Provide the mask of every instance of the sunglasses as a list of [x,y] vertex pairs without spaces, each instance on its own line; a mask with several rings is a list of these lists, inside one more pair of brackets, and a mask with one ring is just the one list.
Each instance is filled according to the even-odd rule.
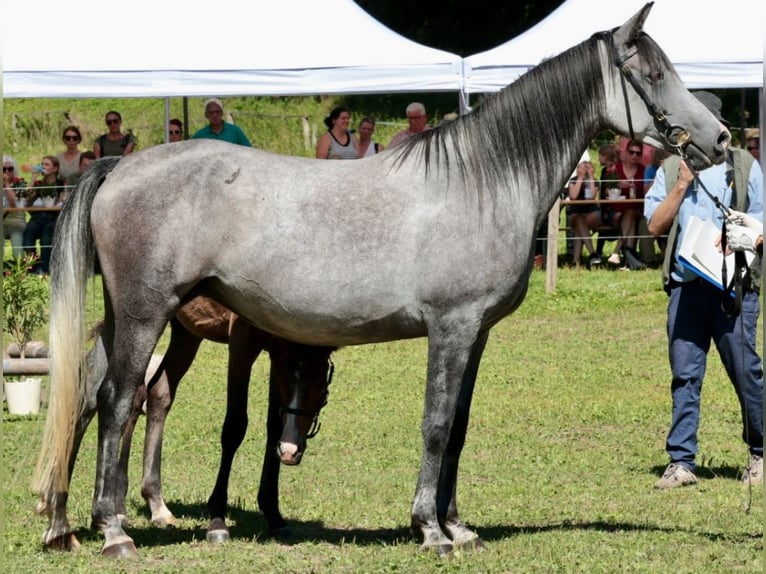
[[747,149],[749,151],[754,151],[760,149],[756,146],[748,146]]
[[120,123],[121,120],[117,118],[106,119],[106,124],[109,125],[116,124]]
[[637,156],[641,155],[641,151],[631,150],[629,150],[629,154],[631,155],[635,155]]
[[75,135],[65,135],[64,138],[65,141],[79,141],[79,136]]
[[10,166],[3,166],[2,171],[5,172],[12,172],[14,171],[14,167]]
[[181,131],[179,130],[170,130],[169,133],[171,135],[180,135],[181,133]]

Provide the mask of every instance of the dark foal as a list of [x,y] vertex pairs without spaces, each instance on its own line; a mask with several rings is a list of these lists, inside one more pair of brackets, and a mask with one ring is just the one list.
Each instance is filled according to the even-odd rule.
[[[208,502],[210,517],[207,539],[213,542],[222,542],[230,539],[225,520],[228,497],[228,484],[233,458],[245,435],[248,424],[247,399],[252,366],[262,350],[267,350],[271,359],[267,423],[267,439],[258,494],[258,503],[272,535],[284,535],[290,531],[279,510],[278,493],[280,462],[291,465],[299,464],[308,439],[316,433],[319,412],[326,403],[331,375],[330,355],[335,348],[309,346],[286,341],[253,327],[213,300],[200,296],[185,304],[171,321],[171,338],[166,352],[158,364],[153,360],[147,372],[147,385],[138,388],[128,422],[123,433],[119,460],[117,510],[122,522],[126,521],[125,499],[128,485],[128,465],[134,429],[145,403],[147,420],[141,493],[150,508],[152,522],[159,526],[173,525],[176,519],[166,505],[161,492],[161,453],[165,419],[173,403],[178,385],[190,367],[202,341],[206,339],[228,345],[227,410],[221,434],[222,455],[216,483]],[[78,421],[69,468],[70,478],[82,437],[97,409],[97,394],[107,366],[106,354],[99,336],[88,358],[89,393]],[[50,518],[50,526],[43,539],[48,547],[67,549],[80,546],[66,519],[66,497],[54,497],[47,500],[41,498],[37,510]]]

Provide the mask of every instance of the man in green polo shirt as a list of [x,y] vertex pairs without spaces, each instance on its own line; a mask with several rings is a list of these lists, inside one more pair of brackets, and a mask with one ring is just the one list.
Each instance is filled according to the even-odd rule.
[[240,127],[223,120],[223,104],[221,100],[217,98],[211,98],[204,103],[205,115],[210,124],[202,128],[193,134],[193,139],[211,139],[220,140],[249,147],[253,147],[251,143]]

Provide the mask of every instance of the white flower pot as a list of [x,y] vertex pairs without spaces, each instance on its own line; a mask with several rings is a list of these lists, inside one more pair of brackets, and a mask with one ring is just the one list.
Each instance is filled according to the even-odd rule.
[[23,380],[15,381],[4,380],[4,390],[9,414],[18,415],[23,415],[38,414],[40,409],[41,401],[41,378],[27,378]]

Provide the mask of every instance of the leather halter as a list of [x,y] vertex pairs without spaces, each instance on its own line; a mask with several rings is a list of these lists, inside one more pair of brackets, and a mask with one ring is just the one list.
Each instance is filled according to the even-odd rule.
[[313,438],[319,432],[321,425],[318,418],[322,408],[327,405],[329,393],[329,386],[331,383],[334,372],[334,364],[330,359],[329,364],[330,365],[323,402],[316,411],[310,411],[302,409],[298,409],[290,407],[280,406],[279,411],[280,418],[284,414],[290,414],[301,417],[312,419],[312,424],[306,437],[308,439]]
[[635,139],[626,82],[629,83],[643,101],[647,109],[652,116],[655,124],[669,146],[676,148],[678,155],[684,156],[684,150],[692,141],[690,132],[681,126],[671,124],[667,116],[667,112],[659,107],[652,101],[626,62],[638,53],[638,49],[634,43],[624,54],[619,54],[614,43],[613,33],[608,31],[608,42],[614,57],[613,62],[620,71],[621,86],[625,103],[628,125],[631,139]]

